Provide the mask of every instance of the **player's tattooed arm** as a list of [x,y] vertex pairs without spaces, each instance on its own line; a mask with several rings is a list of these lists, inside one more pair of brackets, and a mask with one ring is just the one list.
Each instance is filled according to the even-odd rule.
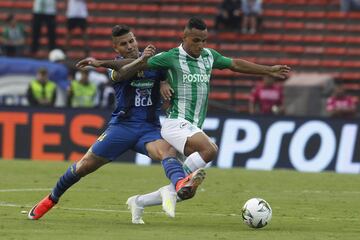
[[267,75],[278,78],[286,78],[290,71],[290,67],[289,67],[285,65],[278,65],[270,66],[262,65],[250,62],[245,60],[239,59],[233,59],[232,64],[229,69],[236,72],[251,74]]
[[148,45],[144,50],[143,54],[140,57],[133,61],[123,66],[113,74],[113,80],[115,81],[119,81],[126,80],[132,77],[139,72],[139,71],[144,70],[147,68],[147,60],[155,54],[156,48],[152,45]]
[[94,58],[87,58],[80,61],[76,64],[76,67],[81,69],[82,68],[90,66],[97,68],[102,67],[112,69],[116,71],[120,70],[122,67],[130,63],[136,59],[132,59],[112,60],[98,60]]
[[127,80],[135,75],[138,71],[146,69],[147,63],[148,58],[149,58],[155,54],[155,47],[152,45],[148,45],[145,49],[142,55],[137,59],[131,59],[109,60],[98,60],[94,58],[87,58],[80,61],[76,64],[76,68],[83,68],[88,66],[109,68],[114,70],[112,77],[112,81],[120,81]]

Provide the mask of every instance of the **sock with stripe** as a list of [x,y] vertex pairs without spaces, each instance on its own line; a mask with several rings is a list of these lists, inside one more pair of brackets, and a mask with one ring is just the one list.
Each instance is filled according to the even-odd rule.
[[188,175],[200,168],[204,168],[205,167],[207,163],[203,160],[201,156],[198,152],[195,152],[188,156],[184,162],[183,167],[184,170]]
[[70,166],[64,174],[60,178],[53,189],[51,194],[50,197],[54,202],[58,202],[60,198],[67,189],[68,189],[74,184],[79,181],[81,177],[76,174],[76,163],[74,163],[74,164]]
[[162,164],[165,171],[166,176],[168,177],[173,185],[176,186],[176,184],[179,180],[184,178],[186,177],[183,168],[182,164],[175,158],[173,157],[169,157],[162,160]]

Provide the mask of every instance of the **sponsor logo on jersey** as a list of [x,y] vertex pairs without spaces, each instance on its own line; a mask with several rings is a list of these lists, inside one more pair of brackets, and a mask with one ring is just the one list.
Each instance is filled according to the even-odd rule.
[[210,64],[208,59],[205,58],[203,62],[204,62],[205,68],[208,69],[210,68]]
[[186,82],[207,82],[205,83],[209,82],[210,78],[210,75],[206,74],[183,74],[183,80],[184,84]]
[[135,97],[135,101],[134,103],[135,107],[145,107],[150,106],[152,105],[151,94],[151,89],[143,89],[138,88],[135,92],[136,93]]
[[136,80],[132,81],[130,85],[134,87],[144,89],[148,88],[152,88],[154,84],[154,82],[150,80],[146,79],[142,79],[144,80]]

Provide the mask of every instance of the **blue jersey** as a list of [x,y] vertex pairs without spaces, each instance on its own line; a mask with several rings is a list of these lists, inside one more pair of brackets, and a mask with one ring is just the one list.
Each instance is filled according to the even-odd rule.
[[[148,155],[146,144],[157,140],[161,139],[159,117],[161,106],[161,102],[159,86],[161,80],[165,80],[166,76],[165,72],[156,70],[140,71],[137,75],[128,80],[113,83],[117,103],[116,108],[113,112],[109,125],[105,131],[91,147],[91,151],[96,155],[107,159],[111,161],[115,160],[125,152],[130,149],[143,154]],[[109,69],[110,78],[113,80],[113,71]]]
[[[145,70],[137,73],[137,75],[128,80],[112,83],[115,90],[116,102],[116,109],[113,111],[110,123],[115,123],[127,121],[132,122],[141,122],[145,121],[150,122],[159,122],[159,116],[161,108],[161,99],[159,89],[159,82],[166,79],[166,75],[164,71],[154,70]],[[110,77],[113,81],[113,70],[109,71]],[[121,60],[121,57],[116,58]]]

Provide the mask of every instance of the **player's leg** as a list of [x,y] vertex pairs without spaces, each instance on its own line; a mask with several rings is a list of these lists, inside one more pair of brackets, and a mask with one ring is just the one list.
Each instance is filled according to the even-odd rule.
[[138,152],[146,155],[152,158],[152,159],[161,161],[163,167],[166,175],[175,186],[176,186],[179,181],[187,178],[184,171],[183,172],[182,163],[176,159],[176,151],[170,144],[163,140],[158,129],[158,125],[148,124],[144,124],[142,127],[143,131],[143,135],[139,139],[136,145],[134,150]]
[[[182,165],[176,158],[176,150],[170,145],[162,139],[157,126],[150,124],[143,125],[143,130],[145,130],[135,146],[135,151],[148,156],[154,160],[162,161],[163,166],[167,177],[175,184],[181,179],[186,178]],[[158,189],[158,190],[148,194],[134,196],[129,198],[127,202],[129,208],[133,209],[132,205],[136,204],[137,207],[143,208],[148,206],[159,205],[164,202],[163,209],[168,216],[173,217],[175,216],[176,193],[168,191],[166,187]],[[133,218],[139,218],[139,216],[134,216],[133,210],[132,212]],[[141,212],[139,211],[134,214],[138,214]],[[164,197],[165,201],[162,201]]]
[[193,172],[200,168],[205,168],[206,164],[212,161],[215,157],[217,153],[218,149],[217,145],[211,141],[211,139],[203,132],[199,132],[188,138],[185,144],[184,151],[184,155],[188,156],[184,162],[184,169],[188,174]]
[[[145,207],[161,204],[164,211],[169,217],[175,217],[175,211],[177,199],[177,194],[174,186],[172,182],[170,185],[164,186],[157,190],[151,193],[139,196],[139,202]],[[146,149],[150,158],[162,161],[166,175],[171,178],[172,177],[173,179],[175,174],[171,175],[171,164],[175,164],[167,162],[173,160],[175,161],[176,157],[176,150],[172,146],[162,139],[157,140],[153,141],[146,144]],[[185,176],[183,169],[177,164],[182,164],[178,161],[175,162],[177,171],[181,171],[181,178],[183,175]],[[179,176],[175,176],[175,180],[177,183],[179,179]],[[158,132],[158,138],[160,135]]]
[[149,156],[155,160],[161,160],[166,176],[170,179],[172,184],[175,186],[177,193],[180,198],[184,200],[192,197],[192,193],[188,193],[196,189],[198,185],[200,185],[206,175],[203,169],[197,171],[190,175],[186,176],[181,162],[177,160],[176,155],[176,150],[167,142],[161,138],[160,134],[157,129],[152,130],[154,131],[149,131],[140,138],[138,144],[135,146],[145,146],[145,152],[142,148],[137,148],[138,152],[145,154]]
[[180,153],[188,157],[186,159],[184,163],[184,167],[185,171],[189,174],[197,170],[197,169],[205,167],[208,162],[212,161],[215,157],[218,149],[215,143],[214,144],[211,140],[202,130],[185,120],[177,119],[166,119],[163,123],[161,131],[162,137],[170,144]]
[[36,220],[40,218],[54,206],[58,202],[60,198],[65,192],[67,190],[73,185],[78,182],[81,178],[94,171],[110,161],[99,157],[92,153],[93,152],[88,151],[83,157],[80,161],[71,165],[67,170],[60,178],[57,182],[51,193],[48,195],[30,210],[28,216],[29,219]]
[[[181,177],[185,175],[181,163],[176,160],[176,150],[169,144],[161,138],[159,131],[156,128],[144,134],[139,140],[135,147],[135,151],[142,153],[155,160],[162,160],[163,165],[167,176],[173,180],[174,184],[178,183],[180,179],[190,179],[189,184],[200,184],[197,178],[198,175],[194,175],[194,179],[190,177]],[[129,202],[138,207],[144,207],[162,204],[164,210],[168,216],[173,217],[175,216],[175,208],[177,199],[177,195],[173,184],[170,184],[159,189],[151,193],[142,195],[137,195],[129,198],[127,202],[130,209]]]
[[106,130],[97,140],[86,154],[82,158],[81,160],[76,163],[72,164],[57,182],[51,193],[42,200],[31,209],[28,215],[29,219],[35,220],[40,218],[54,206],[65,192],[67,190],[82,178],[88,174],[93,172],[105,164],[115,159],[124,152],[129,149],[130,149],[135,140],[123,137],[130,134],[119,126],[110,125]]

